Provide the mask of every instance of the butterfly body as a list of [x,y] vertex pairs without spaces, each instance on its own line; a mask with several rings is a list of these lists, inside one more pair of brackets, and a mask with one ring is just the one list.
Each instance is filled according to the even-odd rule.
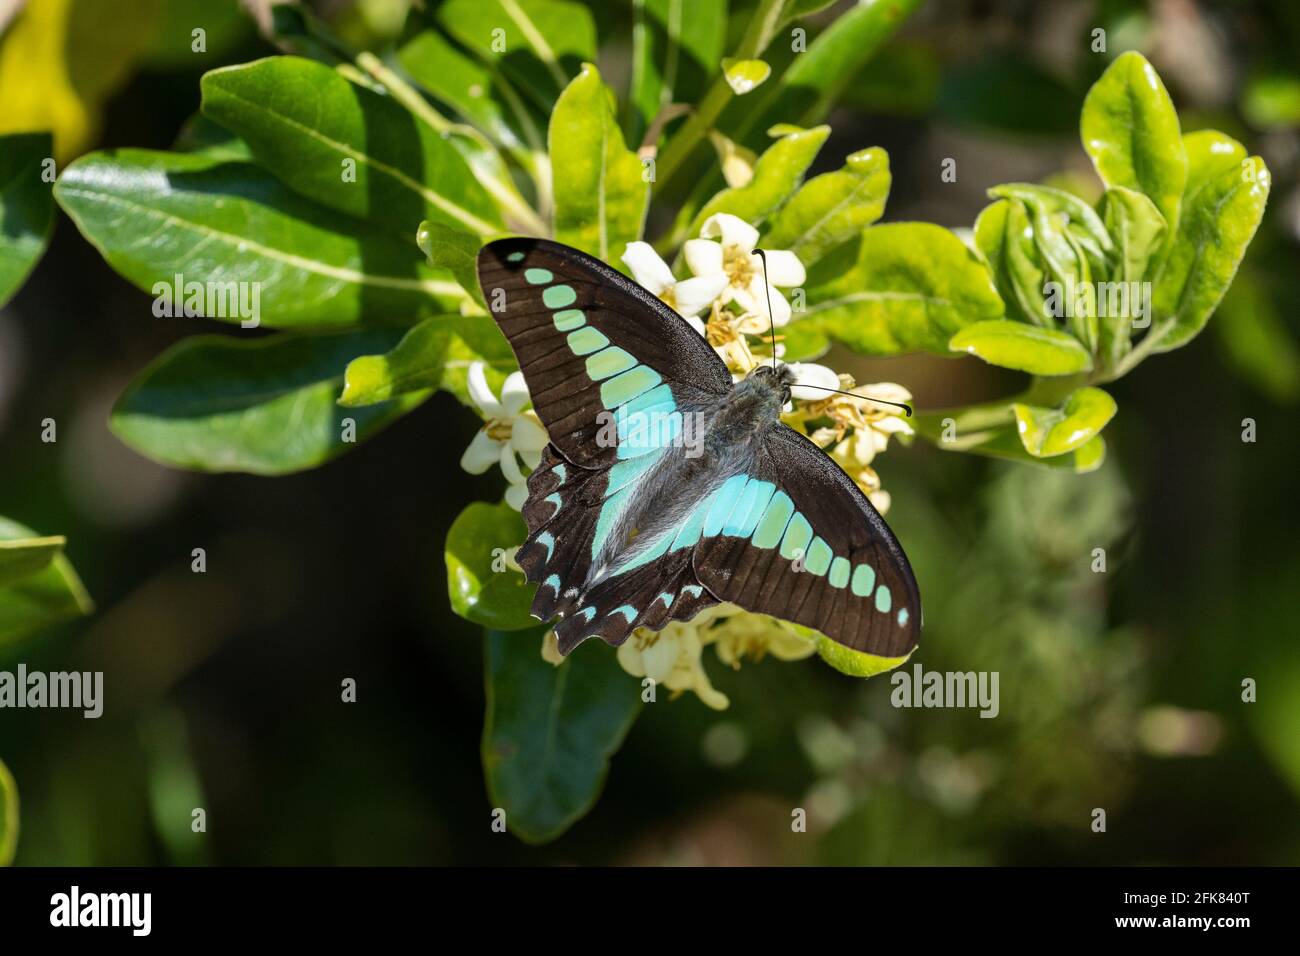
[[665,305],[625,277],[576,250],[543,240],[511,239],[491,243],[480,252],[478,269],[485,300],[505,306],[493,313],[515,352],[551,443],[531,476],[523,516],[530,532],[516,559],[538,589],[531,612],[541,620],[560,619],[555,629],[562,654],[593,635],[617,646],[638,627],[655,630],[723,601],[806,625],[855,650],[893,658],[910,652],[920,631],[920,596],[902,548],[859,489],[819,448],[779,420],[792,377],[787,367],[760,367],[737,384],[701,336]]

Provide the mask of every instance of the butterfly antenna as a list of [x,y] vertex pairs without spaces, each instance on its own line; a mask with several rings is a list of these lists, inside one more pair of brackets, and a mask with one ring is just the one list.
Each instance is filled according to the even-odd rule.
[[770,328],[770,335],[773,352],[773,371],[777,372],[777,350],[775,333],[774,314],[771,303],[770,292],[770,285],[767,278],[765,251],[759,248],[753,250],[761,259],[763,266],[764,285],[769,314]]
[[[759,256],[763,264],[763,268],[765,292],[768,306],[773,354],[773,371],[777,371],[777,361],[774,316],[771,304],[770,291],[770,285],[767,279],[765,251],[760,248],[755,248],[754,253]],[[800,383],[802,387],[815,388],[891,406],[902,409],[909,418],[913,415],[913,409],[908,405],[901,403],[877,399],[838,389],[823,386]]]

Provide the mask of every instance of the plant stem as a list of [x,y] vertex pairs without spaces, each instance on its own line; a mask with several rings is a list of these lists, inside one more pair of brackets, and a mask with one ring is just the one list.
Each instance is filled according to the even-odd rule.
[[[655,186],[656,192],[675,175],[716,122],[719,116],[735,94],[725,76],[720,73],[692,115],[668,144],[656,167],[656,181]],[[759,5],[732,57],[739,60],[756,58],[766,49],[784,18],[787,0],[761,0]]]

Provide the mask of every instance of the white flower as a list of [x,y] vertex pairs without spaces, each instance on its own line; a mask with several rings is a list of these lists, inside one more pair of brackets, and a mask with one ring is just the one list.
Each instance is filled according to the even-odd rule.
[[546,430],[532,410],[523,410],[530,400],[522,372],[512,372],[504,382],[499,400],[487,385],[484,362],[475,362],[468,369],[467,388],[472,401],[477,405],[486,421],[465,451],[461,460],[461,468],[472,474],[482,474],[498,463],[509,484],[505,496],[507,503],[517,510],[521,509],[528,495],[525,476],[520,467],[520,462],[531,470],[537,467],[542,452],[549,440]]
[[789,363],[788,367],[794,375],[794,381],[791,386],[791,396],[795,399],[807,401],[819,401],[834,393],[827,390],[839,390],[841,386],[838,374],[828,367],[813,363]]
[[768,296],[771,300],[771,321],[777,326],[784,326],[791,317],[791,307],[777,287],[798,287],[807,279],[804,267],[795,254],[787,250],[764,250],[766,258],[766,284],[763,262],[753,251],[759,240],[758,230],[733,214],[718,213],[706,219],[701,230],[701,238],[689,240],[682,246],[685,260],[693,275],[699,278],[725,276],[726,282],[718,298],[722,305],[735,300],[745,312],[768,317]]
[[701,633],[701,625],[711,618],[707,609],[689,622],[672,621],[657,633],[638,627],[618,649],[616,658],[625,671],[637,678],[649,677],[675,694],[693,691],[705,705],[715,710],[725,710],[729,704],[728,697],[712,687],[701,661],[704,642]]
[[684,317],[698,333],[704,335],[704,325],[696,316],[711,305],[726,287],[725,277],[718,275],[691,278],[679,281],[674,277],[670,268],[647,242],[635,241],[627,244],[622,260],[631,270],[636,281]]

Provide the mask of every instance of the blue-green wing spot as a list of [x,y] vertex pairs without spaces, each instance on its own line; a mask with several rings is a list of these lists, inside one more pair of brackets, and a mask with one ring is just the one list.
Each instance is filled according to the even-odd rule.
[[842,557],[835,557],[832,562],[829,573],[828,581],[831,586],[843,589],[849,581],[850,573],[850,562],[846,559]]
[[655,419],[655,413],[666,414],[676,410],[676,404],[670,386],[666,384],[661,384],[620,405],[616,420],[618,437],[621,441],[650,426]]
[[555,464],[552,468],[552,472],[561,483],[565,482],[567,475],[567,470],[563,464]]
[[648,469],[656,463],[656,458],[642,456],[619,461],[611,467],[608,473],[605,491],[605,498],[623,489],[641,478]]
[[578,297],[574,288],[566,284],[557,284],[543,290],[542,297],[543,304],[549,309],[559,309],[572,305]]
[[576,616],[581,617],[585,622],[589,623],[594,617],[596,612],[594,607],[586,607],[577,612],[576,611]]
[[547,577],[543,583],[543,586],[548,587],[558,595],[561,584],[559,576],[558,575],[552,574]]
[[758,521],[775,491],[775,484],[751,478],[746,485],[735,507],[723,528],[723,534],[744,537],[751,535]]
[[793,502],[785,492],[777,491],[773,496],[757,525],[753,533],[752,542],[754,547],[766,549],[775,547],[779,542],[794,511]]
[[681,593],[693,597],[697,597],[701,596],[703,592],[703,588],[698,585],[688,585],[683,587]]
[[830,566],[833,555],[833,551],[824,539],[818,536],[811,543],[808,547],[804,563],[804,570],[816,576],[825,575]]
[[[586,369],[588,376],[594,381],[601,381],[636,367],[638,363],[634,356],[622,348],[616,347],[610,347],[587,358]],[[619,401],[613,403],[605,402],[607,409],[623,403]]]
[[525,270],[525,278],[530,284],[539,285],[552,282],[554,278],[553,274],[550,270],[542,268],[530,268]]
[[897,614],[897,621],[900,627],[906,625],[909,618],[909,611],[905,608],[901,608]]
[[555,548],[555,538],[548,532],[543,532],[537,536],[536,542],[547,548],[547,554],[546,561],[549,561]]
[[810,524],[801,513],[797,512],[791,518],[781,541],[779,554],[784,558],[793,561],[805,555],[808,546],[812,538],[812,529]]
[[638,611],[630,605],[623,605],[611,611],[611,615],[618,614],[624,616],[626,621],[630,623],[636,619]]
[[713,536],[718,534],[729,519],[749,480],[747,475],[741,474],[730,478],[723,484],[714,497],[704,524],[702,533],[706,536]]
[[854,569],[851,582],[852,593],[859,597],[865,597],[869,596],[874,587],[876,577],[874,568],[867,564],[859,564]]
[[675,444],[680,435],[684,419],[680,412],[674,411],[660,417],[656,420],[652,429],[639,432],[621,442],[617,450],[617,457],[621,460],[645,456],[650,452],[661,451]]
[[518,251],[508,254],[506,258],[508,262],[519,262],[523,260],[525,256],[524,252]]
[[574,309],[566,309],[554,313],[552,318],[556,329],[562,332],[568,332],[583,327],[585,323],[585,314],[582,310]]
[[588,355],[604,348],[609,344],[609,340],[599,331],[591,326],[585,326],[578,330],[570,333],[567,337],[569,348],[578,356]]
[[644,552],[633,558],[619,567],[610,574],[612,578],[647,564],[663,556],[669,549],[674,539],[674,533],[670,531],[659,537],[654,545]]
[[620,513],[627,499],[633,488],[628,486],[606,499],[601,508],[592,540],[591,552],[593,561],[600,552],[616,519]]
[[670,592],[664,592],[659,595],[657,599],[663,603],[666,608],[671,608],[675,598],[674,594]]
[[875,600],[875,606],[878,612],[886,613],[890,610],[892,598],[889,588],[882,583],[876,591]]
[[672,551],[694,546],[698,542],[703,527],[709,504],[707,500],[696,509],[682,526],[672,544]]
[[[644,365],[636,365],[629,370],[617,369],[622,373],[602,383],[600,392],[603,405],[608,409],[613,409],[622,405],[660,384],[663,380],[657,372]],[[592,360],[612,350],[607,349],[603,352],[588,358],[589,368]]]
[[547,503],[553,504],[557,513],[559,511],[562,505],[562,500],[561,496],[558,492],[547,496],[543,500]]

